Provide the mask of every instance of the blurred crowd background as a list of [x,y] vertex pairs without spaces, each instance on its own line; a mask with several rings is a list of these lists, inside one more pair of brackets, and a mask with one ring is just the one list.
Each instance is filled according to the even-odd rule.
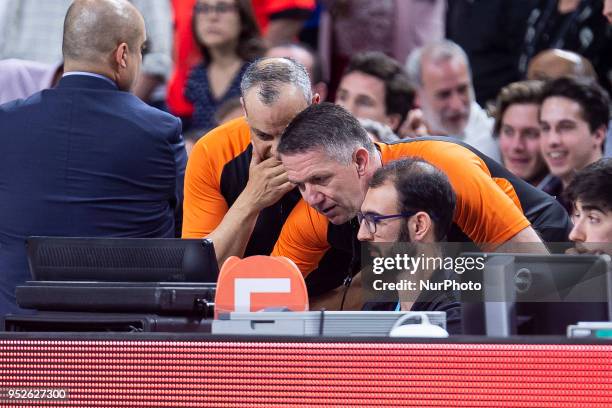
[[[500,162],[518,176],[556,196],[561,191],[571,170],[579,169],[612,151],[612,144],[602,140],[596,151],[580,149],[587,137],[597,131],[591,112],[597,108],[588,97],[572,99],[567,107],[553,98],[563,97],[575,87],[604,95],[612,89],[611,0],[164,0],[130,0],[143,16],[148,33],[142,67],[133,92],[147,103],[181,118],[188,152],[197,140],[216,126],[242,114],[239,84],[248,63],[262,56],[288,56],[303,64],[310,73],[313,91],[323,99],[340,104],[360,119],[373,138],[386,142],[424,135],[442,135],[459,138]],[[0,104],[55,85],[62,73],[62,24],[71,0],[0,0]],[[557,133],[581,131],[560,127],[561,119],[571,116],[572,103],[578,106],[577,120],[587,123],[586,131],[570,140],[557,137]],[[559,154],[571,156],[570,169],[554,166]],[[543,109],[544,91],[552,101],[550,109]],[[556,82],[551,90],[550,82],[569,76],[574,83]]]

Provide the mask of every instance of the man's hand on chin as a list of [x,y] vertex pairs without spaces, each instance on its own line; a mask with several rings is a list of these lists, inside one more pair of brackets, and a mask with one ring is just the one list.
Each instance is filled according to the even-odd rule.
[[250,164],[249,173],[249,179],[245,188],[241,196],[248,204],[256,207],[257,212],[274,204],[295,187],[287,178],[287,174],[282,164],[278,159],[271,157],[265,159],[260,157],[253,148],[253,156]]

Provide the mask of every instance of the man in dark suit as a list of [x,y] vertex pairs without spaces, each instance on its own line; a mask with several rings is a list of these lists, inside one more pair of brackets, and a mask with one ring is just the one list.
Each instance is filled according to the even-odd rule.
[[144,20],[137,10],[126,0],[76,0],[69,9],[64,24],[63,51],[65,72],[57,87],[39,92],[24,100],[19,100],[0,106],[0,242],[0,320],[5,313],[16,310],[14,295],[15,286],[26,280],[28,273],[24,241],[28,235],[65,236],[148,237],[173,237],[175,233],[175,212],[180,208],[186,158],[179,119],[148,106],[129,92],[140,69],[145,38]]

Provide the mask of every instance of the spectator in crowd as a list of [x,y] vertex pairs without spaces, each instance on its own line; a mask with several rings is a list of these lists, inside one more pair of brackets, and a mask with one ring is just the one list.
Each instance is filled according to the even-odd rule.
[[550,172],[555,178],[542,188],[548,193],[559,198],[566,209],[570,211],[569,203],[565,202],[561,194],[563,190],[567,186],[574,176],[575,172],[598,160],[602,157],[605,137],[609,120],[609,98],[605,90],[596,82],[578,78],[562,77],[547,83],[542,92],[542,99],[540,111],[541,143],[542,153]]
[[564,193],[566,198],[572,205],[572,218],[574,225],[569,237],[576,245],[577,252],[599,253],[604,252],[612,255],[612,158],[606,158],[591,164],[576,173],[576,177],[569,183]]
[[320,0],[326,9],[321,16],[319,36],[319,51],[322,57],[324,77],[330,80],[332,93],[330,99],[334,99],[336,89],[349,61],[355,54],[368,51],[380,51],[403,63],[412,50],[429,42],[444,39],[444,18],[447,1],[441,0],[380,0],[376,1],[366,0]]
[[427,45],[412,52],[407,61],[407,71],[413,86],[416,91],[416,105],[422,109],[423,119],[430,135],[439,135],[455,137],[472,146],[491,158],[500,161],[500,156],[498,146],[492,136],[493,121],[475,101],[469,62],[465,53],[458,45],[447,40]]
[[389,144],[400,140],[399,136],[396,135],[388,126],[376,121],[369,119],[362,118],[358,120],[362,126],[366,131],[372,140],[372,141],[377,142],[385,143]]
[[612,46],[612,32],[608,29],[606,20],[602,13],[602,0],[539,0],[538,4],[532,11],[527,21],[527,28],[519,62],[519,68],[522,74],[526,74],[529,62],[540,51],[553,48],[566,50],[575,52],[590,60],[599,76],[601,83],[609,92],[612,88],[612,55],[609,51]]
[[[65,14],[72,0],[41,1],[37,0],[5,0],[4,20],[0,20],[0,59],[14,58],[51,64],[60,64],[62,56],[62,30]],[[171,15],[170,4],[164,0],[129,0],[142,13],[147,29],[147,41],[141,73],[135,84],[134,93],[146,102],[151,101],[155,89],[160,85],[164,84],[171,70]]]
[[537,54],[529,63],[527,70],[527,79],[540,80],[548,80],[570,75],[591,78],[597,81],[597,75],[590,61],[576,53],[569,51],[558,49],[547,49]]
[[[373,251],[383,252],[382,256],[393,257],[400,251],[412,251],[413,255],[422,254],[428,258],[443,257],[441,248],[435,244],[445,240],[452,223],[456,199],[453,189],[446,175],[430,164],[420,159],[408,158],[391,162],[375,171],[370,182],[360,211],[357,215],[359,226],[358,237],[360,241],[373,244]],[[447,327],[450,334],[460,333],[461,306],[451,291],[419,291],[401,290],[396,294],[399,301],[389,302],[370,302],[365,304],[365,310],[442,311],[447,312]],[[451,271],[429,270],[424,266],[417,271],[401,271],[394,276],[397,281],[407,278],[416,281],[420,279],[433,281],[452,278]],[[380,246],[381,251],[377,251],[376,243],[405,243],[400,246]],[[383,276],[384,281],[390,281],[389,276]]]
[[129,92],[138,76],[146,37],[144,19],[135,7],[125,0],[76,0],[69,8],[65,19],[63,43],[64,74],[57,87],[0,106],[0,133],[3,137],[3,157],[0,161],[0,211],[3,215],[0,235],[0,315],[15,310],[14,287],[27,279],[28,273],[24,241],[29,236],[175,237],[175,213],[180,209],[186,157],[179,119],[149,106]]
[[373,172],[395,159],[417,156],[433,164],[447,175],[457,196],[457,208],[453,218],[454,224],[448,239],[453,242],[471,240],[486,250],[500,250],[507,244],[530,242],[532,251],[544,249],[537,244],[542,241],[535,231],[539,232],[545,241],[566,241],[570,226],[568,216],[553,198],[513,176],[493,160],[450,139],[432,138],[411,139],[390,145],[373,143],[355,118],[339,106],[326,103],[311,106],[296,116],[283,133],[277,149],[287,172],[288,180],[299,188],[305,202],[298,203],[287,220],[272,254],[292,258],[305,275],[314,269],[322,255],[331,247],[341,249],[358,257],[357,250],[351,244],[356,237],[355,225],[352,221],[361,206]]
[[1,104],[17,99],[25,98],[36,92],[55,86],[61,76],[63,68],[62,64],[48,64],[30,61],[15,59],[0,60],[0,104]]
[[[193,105],[185,99],[184,93],[187,77],[193,66],[201,62],[202,57],[194,40],[192,32],[193,10],[197,0],[171,0],[174,13],[174,70],[171,76],[168,86],[167,104],[172,113],[179,116],[188,124],[193,113]],[[252,7],[260,30],[268,46],[273,46],[290,42],[294,39],[312,11],[315,7],[315,0],[252,0]]]
[[207,131],[217,126],[215,119],[215,112],[222,103],[240,95],[240,81],[249,63],[263,54],[264,48],[259,35],[259,30],[251,9],[250,0],[229,0],[220,2],[215,0],[198,0],[195,5],[193,19],[193,28],[195,39],[204,57],[204,61],[193,68],[186,85],[185,94],[186,98],[195,105],[192,123],[193,127]]
[[266,57],[281,57],[290,58],[302,64],[306,69],[311,79],[313,94],[319,94],[321,101],[325,101],[327,97],[328,89],[327,85],[323,78],[322,68],[319,56],[308,45],[300,43],[288,43],[271,47],[266,53]]
[[[554,49],[542,51],[530,61],[528,69],[528,79],[541,79],[550,80],[559,78],[565,76],[572,76],[584,78],[597,81],[598,77],[590,61],[576,53],[563,50]],[[609,123],[604,152],[604,157],[612,157],[612,127]]]
[[534,80],[513,83],[503,88],[497,98],[494,113],[495,118],[494,133],[498,140],[503,165],[515,175],[535,186],[539,186],[541,182],[547,183],[548,170],[541,153],[540,142],[539,111],[543,82]]
[[539,0],[453,0],[448,2],[448,7],[446,23],[446,38],[455,42],[465,51],[468,56],[472,70],[476,101],[482,106],[486,106],[490,102],[494,100],[503,86],[522,79],[518,67],[521,47],[525,34],[527,18]]
[[340,83],[336,96],[336,104],[340,105],[357,117],[371,119],[389,126],[392,130],[396,131],[400,128],[413,104],[414,94],[407,76],[402,67],[398,62],[382,53],[378,52],[365,52],[354,56],[349,63]]

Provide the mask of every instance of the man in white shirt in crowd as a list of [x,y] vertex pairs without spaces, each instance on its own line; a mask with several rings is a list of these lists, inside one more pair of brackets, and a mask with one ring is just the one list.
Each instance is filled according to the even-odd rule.
[[[455,137],[472,146],[488,156],[498,161],[500,157],[498,146],[492,136],[493,121],[478,104],[475,100],[470,67],[467,56],[461,47],[449,40],[442,40],[414,50],[407,59],[406,68],[412,84],[416,92],[415,104],[422,109],[422,119],[430,135]],[[417,128],[418,124],[412,123],[411,128]]]

